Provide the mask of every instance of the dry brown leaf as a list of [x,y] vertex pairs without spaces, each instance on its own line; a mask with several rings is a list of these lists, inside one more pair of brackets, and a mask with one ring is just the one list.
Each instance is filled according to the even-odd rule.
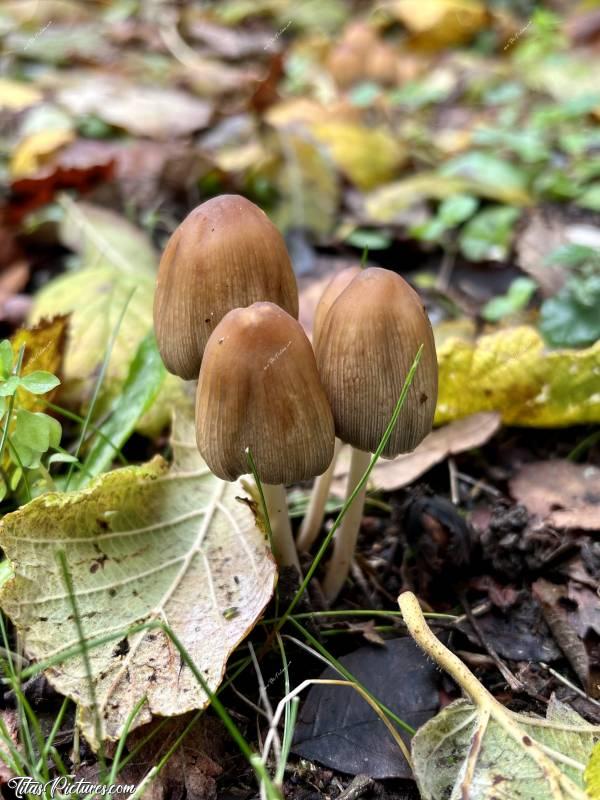
[[594,466],[576,464],[566,460],[556,459],[526,464],[510,482],[511,495],[532,513],[537,515],[553,526],[564,529],[575,528],[594,530],[600,528],[600,469]]
[[82,77],[58,92],[57,100],[73,114],[78,115],[95,114],[107,123],[127,130],[132,134],[161,140],[187,135],[208,125],[212,112],[211,104],[188,93],[174,89],[164,89],[146,85],[135,85],[121,78],[93,73]]
[[[400,488],[409,484],[449,456],[463,452],[483,445],[496,433],[501,424],[500,415],[494,412],[481,412],[451,423],[430,433],[414,451],[391,460],[379,460],[371,475],[373,485],[378,489],[390,491]],[[346,459],[339,460],[331,490],[335,494],[343,496],[345,491],[345,480],[349,465]]]

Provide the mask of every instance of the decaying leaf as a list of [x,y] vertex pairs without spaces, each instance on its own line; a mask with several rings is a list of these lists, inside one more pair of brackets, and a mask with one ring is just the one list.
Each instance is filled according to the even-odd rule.
[[[69,320],[68,316],[60,315],[50,319],[43,319],[36,325],[30,328],[22,328],[16,331],[11,340],[13,351],[16,355],[23,346],[23,358],[21,374],[26,375],[38,370],[52,373],[57,375],[61,375]],[[19,407],[33,412],[42,411],[46,408],[46,400],[51,399],[52,393],[48,393],[44,395],[36,395],[19,388],[17,395]]]
[[449,45],[466,42],[484,26],[487,20],[485,5],[475,0],[416,0],[395,0],[388,6],[393,14],[407,27],[411,34],[411,43],[420,49],[437,50]]
[[[64,365],[64,397],[67,402],[81,405],[88,401],[96,381],[98,369],[103,360],[122,313],[127,308],[120,325],[99,397],[99,408],[104,408],[120,390],[138,346],[152,326],[152,307],[157,256],[146,236],[122,217],[106,209],[65,200],[66,213],[61,228],[62,241],[81,256],[81,268],[61,276],[48,283],[36,296],[31,315],[33,320],[60,314],[70,314],[69,334]],[[152,418],[142,419],[140,428],[158,431],[167,423],[174,399],[181,396],[181,381],[168,375],[152,411]]]
[[579,528],[591,530],[597,530],[600,524],[600,469],[591,465],[579,464],[559,459],[552,459],[547,461],[526,463],[510,482],[511,493],[516,500],[526,506],[530,513],[538,515],[551,525],[560,528]]
[[[316,685],[311,688],[300,712],[296,728],[293,749],[298,754],[344,772],[365,774],[376,778],[411,777],[411,770],[400,750],[379,718],[362,697],[350,688],[326,685]],[[432,717],[439,705],[439,694],[435,667],[419,650],[411,639],[405,637],[385,641],[385,647],[363,647],[341,658],[343,666],[382,702],[410,725],[417,726]],[[340,677],[332,668],[327,668],[320,677],[326,679]],[[390,679],[400,671],[402,675],[402,681]]]
[[16,81],[5,78],[0,78],[0,109],[15,112],[17,112],[41,102],[43,95],[36,87],[29,83],[21,81]]
[[585,777],[587,793],[592,800],[600,800],[600,743],[597,743],[594,748],[585,772]]
[[455,701],[417,731],[411,744],[414,772],[423,800],[491,800],[500,796],[516,800],[585,800],[584,773],[594,746],[600,738],[600,727],[589,724],[568,706],[551,697],[544,719],[532,715],[518,714],[508,710],[481,685],[475,676],[453,652],[440,642],[428,627],[416,596],[410,592],[403,592],[397,600],[408,631],[422,649],[453,677],[471,699]]
[[439,424],[480,411],[499,411],[505,424],[533,426],[561,426],[596,422],[600,421],[600,393],[598,389],[600,370],[600,342],[581,350],[547,350],[539,333],[531,327],[521,326],[482,336],[474,343],[450,337],[438,349],[439,377],[440,388],[435,422]]
[[328,121],[311,125],[311,130],[317,140],[327,146],[335,163],[343,173],[361,189],[368,190],[394,177],[406,159],[406,151],[396,139],[384,129],[375,129],[349,122],[339,121]]
[[95,114],[109,124],[126,129],[133,134],[160,139],[167,139],[173,136],[183,136],[206,127],[213,111],[210,104],[191,95],[175,89],[164,89],[152,86],[137,86],[115,77],[92,74],[82,78],[72,86],[67,86],[58,93],[58,101],[72,113],[78,115]]
[[412,742],[413,761],[418,784],[424,800],[459,800],[467,797],[471,800],[490,800],[495,797],[513,800],[562,800],[582,798],[584,793],[575,794],[558,785],[529,755],[532,741],[544,748],[544,752],[575,785],[583,790],[583,773],[588,762],[595,742],[600,736],[600,729],[589,724],[567,706],[554,699],[548,706],[546,719],[522,716],[513,719],[516,729],[522,731],[521,742],[508,735],[493,718],[467,700],[457,700],[418,730]]
[[[436,464],[448,457],[483,445],[497,432],[501,423],[499,414],[492,412],[481,412],[450,423],[430,433],[413,452],[401,455],[392,460],[379,460],[371,474],[372,483],[377,489],[391,491],[410,484]],[[346,489],[346,478],[349,468],[349,458],[341,456],[336,463],[334,478],[331,489],[332,493],[344,498]]]
[[0,529],[0,540],[16,574],[3,588],[0,603],[18,628],[28,657],[38,660],[56,656],[79,642],[73,609],[57,559],[58,550],[65,552],[84,635],[88,640],[123,631],[122,637],[88,650],[94,693],[89,688],[84,661],[80,655],[55,663],[46,674],[57,690],[78,702],[78,719],[85,737],[97,748],[98,738],[117,739],[132,708],[145,695],[147,699],[133,727],[159,716],[172,716],[207,706],[208,699],[169,638],[161,630],[151,629],[127,635],[129,626],[152,621],[169,623],[213,690],[219,685],[229,654],[253,626],[273,592],[276,570],[269,548],[249,506],[238,499],[245,491],[239,483],[224,483],[212,475],[196,451],[193,416],[188,407],[176,419],[172,441],[175,462],[170,469],[160,456],[143,466],[129,467],[106,473],[81,492],[43,495],[18,511],[4,517]]

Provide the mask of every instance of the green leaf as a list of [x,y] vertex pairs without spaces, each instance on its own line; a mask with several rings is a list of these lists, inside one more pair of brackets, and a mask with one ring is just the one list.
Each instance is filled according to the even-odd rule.
[[483,318],[491,322],[497,321],[508,315],[516,313],[526,307],[537,288],[537,283],[532,279],[525,277],[519,277],[512,282],[507,293],[503,296],[496,297],[489,301],[484,307],[482,311]]
[[444,164],[440,171],[442,175],[447,176],[466,179],[482,187],[487,187],[489,193],[499,199],[504,195],[507,203],[519,204],[527,201],[527,175],[525,171],[514,165],[509,161],[487,153],[474,151],[457,156]]
[[501,261],[505,259],[510,249],[514,231],[514,227],[520,213],[518,209],[507,206],[494,206],[481,211],[467,223],[460,233],[459,244],[461,251],[465,257],[472,261],[493,260]]
[[540,310],[539,328],[546,341],[554,347],[581,347],[592,344],[600,338],[600,316],[598,312],[598,305],[600,301],[600,291],[596,294],[595,298],[588,295],[591,304],[583,304],[574,289],[576,285],[574,281],[568,283],[556,296],[546,299],[543,303]]
[[38,370],[25,375],[21,378],[20,385],[33,394],[44,394],[50,391],[60,385],[60,380],[50,372]]
[[571,243],[560,246],[551,252],[546,259],[546,263],[551,264],[559,264],[571,268],[581,267],[587,263],[593,263],[600,264],[600,255],[595,248],[585,245]]
[[74,464],[78,462],[78,458],[68,453],[61,452],[57,452],[52,454],[48,459],[48,465],[55,463],[63,463]]
[[19,386],[21,381],[20,377],[15,375],[11,375],[7,380],[0,382],[0,397],[8,397],[14,395]]
[[[148,722],[155,716],[171,716],[206,707],[209,700],[164,633],[156,629],[127,633],[136,623],[167,622],[180,639],[213,691],[220,685],[228,656],[253,627],[273,593],[276,570],[268,545],[248,503],[238,500],[246,494],[240,482],[225,483],[211,474],[197,452],[192,407],[177,415],[173,436],[174,465],[169,469],[160,456],[143,466],[124,467],[102,475],[83,491],[43,494],[14,513],[5,515],[0,524],[0,544],[14,568],[15,578],[3,586],[0,604],[22,635],[27,656],[38,661],[53,657],[53,667],[46,672],[54,688],[79,704],[77,719],[85,737],[97,748],[96,713],[101,721],[100,738],[114,740],[120,738],[132,709],[145,696],[147,700],[132,727]],[[57,551],[65,553],[84,636],[88,642],[113,632],[115,640],[90,645],[89,658],[95,697],[91,694],[82,655],[62,655],[80,642],[72,605],[57,563]]]
[[0,342],[0,378],[5,379],[10,375],[13,365],[13,354],[11,344],[9,340],[5,339]]
[[582,194],[579,195],[576,200],[576,204],[584,208],[590,209],[594,211],[600,212],[600,183],[594,183],[585,189]]
[[115,457],[115,448],[119,449],[128,439],[140,418],[150,407],[157,396],[166,375],[166,371],[157,348],[156,340],[153,331],[143,339],[131,364],[129,373],[120,395],[113,405],[111,416],[99,429],[103,436],[96,435],[94,442],[87,456],[75,488],[84,484],[90,475],[95,476],[110,466]]
[[417,731],[412,741],[413,765],[422,800],[457,800],[466,796],[471,800],[489,800],[496,796],[519,800],[567,800],[573,796],[570,792],[553,789],[548,775],[528,753],[527,740],[543,747],[545,752],[571,784],[583,789],[583,774],[595,742],[600,736],[600,728],[589,724],[567,706],[552,698],[548,706],[546,719],[513,715],[515,729],[523,731],[520,741],[506,732],[494,718],[490,719],[482,709],[465,700],[455,701]]
[[25,409],[19,409],[16,414],[16,423],[14,432],[12,436],[13,443],[17,446],[21,445],[34,451],[41,453],[47,452],[51,444],[51,439],[56,435],[53,423],[57,422],[46,415],[42,413],[33,413]]
[[447,227],[454,227],[460,224],[473,215],[479,203],[477,199],[470,195],[462,194],[458,194],[443,200],[437,212],[437,215]]
[[359,249],[378,250],[387,249],[390,245],[392,241],[392,237],[387,233],[383,231],[363,229],[356,229],[346,238],[346,242]]

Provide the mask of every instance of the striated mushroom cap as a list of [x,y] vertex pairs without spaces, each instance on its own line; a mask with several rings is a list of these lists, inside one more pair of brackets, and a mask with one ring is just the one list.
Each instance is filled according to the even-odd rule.
[[407,375],[419,347],[424,344],[422,356],[397,424],[383,453],[388,458],[413,450],[431,430],[437,398],[438,373],[434,339],[429,319],[418,294],[397,274],[385,269],[372,267],[362,271],[338,296],[323,321],[316,346],[316,358],[321,378],[333,412],[337,436],[360,450],[372,452],[376,449],[390,421]]
[[160,262],[154,304],[154,322],[159,350],[167,369],[185,379],[196,379],[208,338],[222,317],[230,310],[266,300],[278,304],[294,317],[298,316],[298,294],[296,281],[283,237],[264,212],[249,200],[237,195],[223,195],[207,201],[192,211],[175,231],[168,242]]
[[361,271],[360,266],[352,266],[344,269],[335,274],[331,281],[326,286],[316,307],[313,326],[313,341],[316,346],[323,321],[332,305],[339,295],[348,285]]
[[249,472],[246,449],[250,447],[261,481],[269,484],[285,484],[306,479],[324,472],[332,460],[335,434],[332,413],[320,380],[312,348],[300,324],[282,309],[271,303],[264,302],[228,312],[216,327],[207,344],[199,376],[196,401],[196,428],[198,448],[211,470],[220,478],[231,481]]

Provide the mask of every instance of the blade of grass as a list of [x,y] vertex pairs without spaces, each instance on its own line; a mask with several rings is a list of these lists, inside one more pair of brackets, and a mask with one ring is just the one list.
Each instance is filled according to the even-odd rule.
[[[116,445],[105,435],[101,429],[90,422],[87,427],[91,433],[104,441],[107,446],[111,447],[114,452],[114,458],[116,458],[124,465],[128,465],[129,463],[122,453],[120,448]],[[48,401],[46,404],[48,408],[60,414],[66,418],[81,425],[85,423],[85,418],[63,407]]]
[[302,596],[319,565],[347,511],[367,481],[373,469],[393,432],[416,372],[423,350],[423,344],[418,350],[404,383],[400,396],[397,402],[389,424],[374,454],[368,467],[343,507],[330,530],[323,541],[312,563],[288,607],[284,613],[279,619],[276,626],[276,631],[280,631]]
[[[120,449],[131,435],[139,419],[150,407],[156,398],[166,375],[166,370],[160,356],[153,330],[141,342],[133,359],[125,382],[118,397],[113,405],[109,418],[100,426],[103,436],[94,441],[88,453],[83,466],[87,473],[96,476],[109,467],[114,457],[114,443]],[[79,479],[76,483],[76,488],[80,488],[87,482]]]
[[329,665],[334,668],[345,678],[363,689],[379,707],[385,713],[398,725],[409,734],[414,735],[415,729],[399,717],[390,709],[382,703],[365,687],[317,640],[301,624],[294,620],[291,620],[292,623],[307,640],[318,653],[320,653]]
[[75,593],[71,575],[69,571],[65,552],[61,549],[57,554],[57,558],[68,595],[80,644],[80,652],[84,665],[90,698],[94,708],[94,727],[96,739],[99,744],[98,758],[101,768],[100,773],[102,777],[106,774],[106,763],[103,750],[102,726],[99,714],[88,648]]
[[[106,373],[117,337],[123,320],[132,297],[135,291],[135,286],[129,294],[123,307],[109,341],[107,348],[96,382],[90,403],[75,451],[74,456],[78,459],[81,448],[86,437],[88,427],[90,423]],[[71,463],[67,476],[65,491],[67,491],[72,477],[74,468]]]
[[116,783],[120,759],[122,755],[130,728],[142,707],[148,701],[145,694],[134,706],[127,717],[123,730],[119,739],[110,772],[104,784],[110,786]]

